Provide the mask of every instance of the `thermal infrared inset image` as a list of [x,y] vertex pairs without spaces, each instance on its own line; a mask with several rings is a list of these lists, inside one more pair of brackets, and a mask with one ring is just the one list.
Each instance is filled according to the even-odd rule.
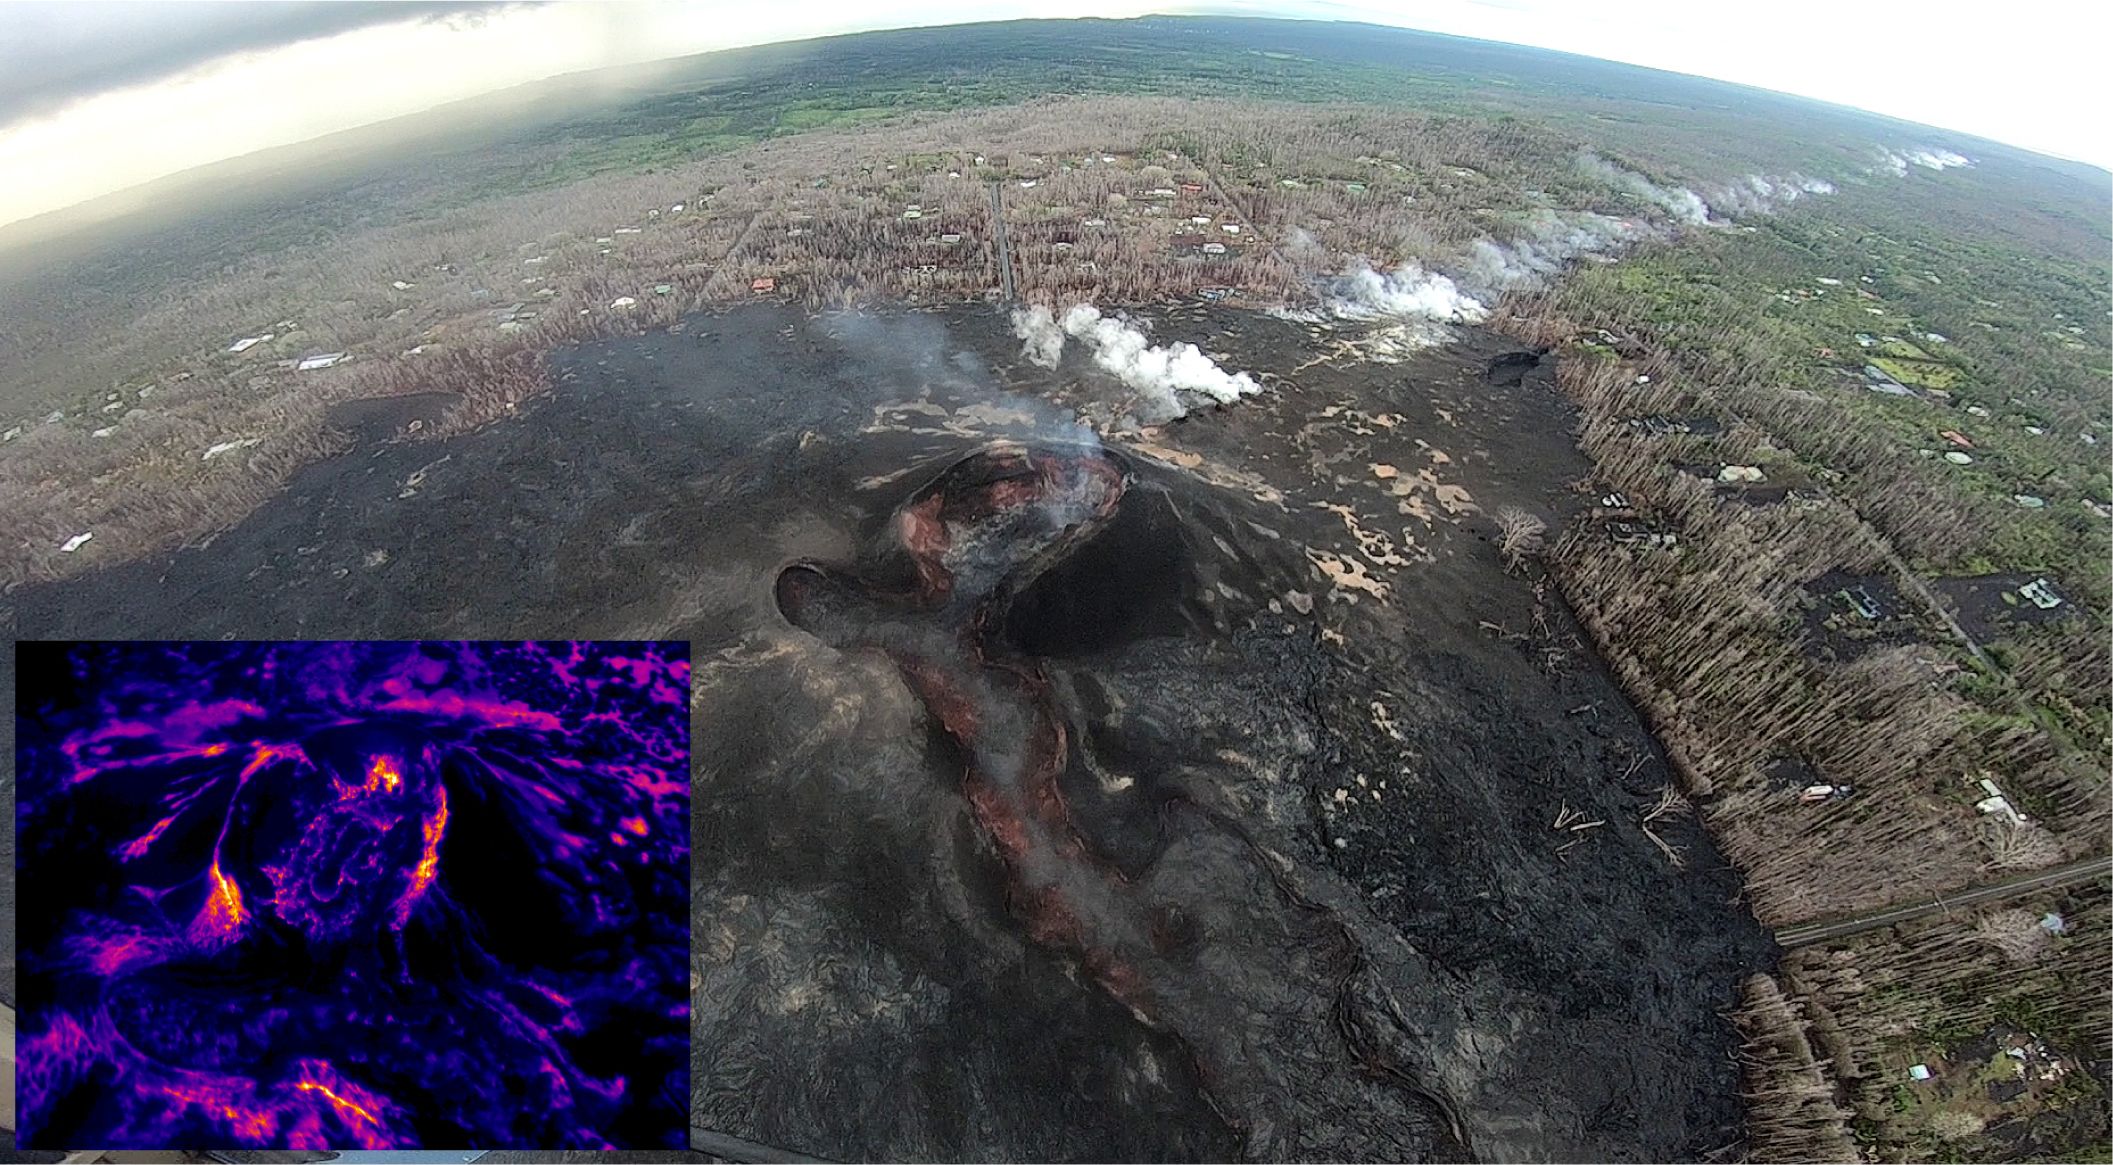
[[686,1140],[688,1097],[689,662],[686,643],[25,643],[18,645],[19,1135],[24,1147],[371,1149],[446,1148],[606,1149],[680,1147]]

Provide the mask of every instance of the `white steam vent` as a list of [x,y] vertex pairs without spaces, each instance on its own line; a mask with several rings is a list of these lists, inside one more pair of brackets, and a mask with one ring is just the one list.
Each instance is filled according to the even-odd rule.
[[1246,372],[1228,373],[1192,343],[1182,342],[1155,347],[1141,328],[1126,319],[1105,315],[1090,304],[1073,305],[1059,318],[1043,305],[1013,311],[1013,331],[1023,342],[1023,356],[1041,367],[1056,367],[1068,338],[1083,342],[1096,366],[1112,374],[1138,394],[1137,419],[1150,425],[1185,415],[1191,402],[1225,403],[1259,392],[1260,386]]

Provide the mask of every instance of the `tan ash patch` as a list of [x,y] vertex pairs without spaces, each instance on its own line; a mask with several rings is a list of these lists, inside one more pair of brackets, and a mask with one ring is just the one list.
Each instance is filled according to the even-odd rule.
[[991,426],[1014,426],[1031,427],[1036,424],[1036,418],[1025,409],[1011,408],[999,405],[978,403],[964,406],[956,410],[954,414],[958,421],[972,425]]
[[1307,552],[1309,559],[1339,590],[1361,592],[1371,595],[1383,603],[1387,602],[1390,588],[1387,584],[1372,576],[1361,562],[1341,557],[1329,552],[1309,548]]
[[1357,541],[1360,553],[1376,566],[1397,567],[1409,565],[1409,560],[1400,556],[1391,537],[1381,531],[1370,530],[1363,526],[1354,510],[1346,505],[1315,503],[1316,507],[1335,514],[1342,519],[1348,531]]
[[1468,490],[1461,486],[1440,481],[1434,469],[1427,467],[1417,471],[1413,477],[1396,478],[1388,491],[1400,500],[1396,506],[1400,513],[1416,517],[1428,525],[1437,517],[1426,500],[1433,502],[1446,514],[1456,516],[1477,513],[1479,509]]
[[821,984],[809,981],[793,985],[780,994],[776,1002],[776,1009],[779,1014],[794,1014],[804,1011],[822,998],[824,988]]
[[1192,470],[1202,466],[1204,459],[1200,454],[1176,449],[1159,443],[1146,436],[1125,436],[1124,441],[1137,451],[1180,468]]
[[1260,501],[1281,507],[1284,503],[1283,494],[1257,475],[1229,467],[1192,452],[1173,449],[1154,440],[1157,430],[1146,430],[1133,434],[1118,434],[1114,437],[1130,449],[1170,465],[1187,470],[1209,484],[1246,493]]
[[862,431],[869,433],[888,431],[900,431],[906,428],[907,419],[913,415],[944,419],[949,416],[948,411],[943,407],[928,401],[896,401],[875,405],[872,418]]
[[802,645],[789,636],[771,637],[750,636],[738,643],[711,653],[711,657],[694,662],[690,704],[695,707],[703,703],[707,696],[726,674],[744,672],[802,651]]
[[856,481],[855,488],[862,490],[872,490],[898,481],[921,468],[917,465],[910,465],[888,473],[866,477]]

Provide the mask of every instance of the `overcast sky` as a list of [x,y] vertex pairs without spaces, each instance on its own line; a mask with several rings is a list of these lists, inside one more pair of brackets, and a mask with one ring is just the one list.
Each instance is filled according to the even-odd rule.
[[2017,6],[1889,0],[1775,0],[1767,4],[1715,4],[1690,0],[1235,0],[926,0],[898,4],[825,0],[730,4],[645,2],[480,4],[403,2],[0,2],[0,175],[0,223],[33,216],[201,164],[401,115],[541,78],[604,66],[841,32],[1005,18],[1210,12],[1354,19],[1532,45],[1731,80],[1832,101],[2113,167],[2112,91],[2107,68],[2113,5],[2101,0],[2062,0]]

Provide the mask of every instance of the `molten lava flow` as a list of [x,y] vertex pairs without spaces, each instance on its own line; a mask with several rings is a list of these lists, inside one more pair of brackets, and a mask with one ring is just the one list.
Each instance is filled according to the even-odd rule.
[[307,765],[309,759],[298,745],[276,745],[259,742],[250,762],[239,774],[241,778],[246,780],[273,763],[283,759]]
[[317,1094],[330,1105],[344,1127],[361,1149],[376,1150],[391,1148],[393,1142],[383,1134],[386,1128],[381,1115],[388,1103],[373,1093],[343,1080],[324,1062],[303,1059],[299,1065],[300,1077],[295,1087],[298,1092]]
[[224,874],[216,855],[209,868],[209,891],[206,901],[193,925],[193,933],[203,945],[220,945],[238,938],[246,916],[239,887],[235,881]]
[[135,860],[144,856],[147,851],[162,835],[175,820],[173,816],[161,818],[146,834],[122,846],[119,851],[123,860]]
[[1011,902],[1035,941],[1072,950],[1109,992],[1135,1008],[1144,996],[1142,979],[1121,952],[1136,946],[1112,901],[1123,879],[1088,855],[1057,781],[1067,764],[1069,734],[1050,697],[1047,679],[1037,662],[999,656],[987,635],[1007,599],[1112,517],[1129,483],[1114,457],[1099,449],[1033,449],[1001,444],[952,465],[899,509],[890,528],[911,564],[917,587],[910,596],[871,595],[875,603],[909,607],[912,626],[867,640],[860,628],[838,626],[814,597],[829,575],[817,565],[796,566],[779,592],[790,616],[830,625],[817,629],[886,651],[929,714],[968,759],[961,783],[972,814],[1007,867]]
[[422,847],[420,861],[413,871],[406,891],[396,905],[392,924],[397,929],[402,929],[407,923],[412,909],[436,876],[439,858],[438,848],[445,831],[448,817],[446,790],[443,786],[436,786],[437,802],[433,813],[422,824]]
[[397,792],[401,786],[402,780],[401,764],[395,758],[385,755],[377,755],[370,764],[364,788],[369,792],[384,791],[391,793]]

